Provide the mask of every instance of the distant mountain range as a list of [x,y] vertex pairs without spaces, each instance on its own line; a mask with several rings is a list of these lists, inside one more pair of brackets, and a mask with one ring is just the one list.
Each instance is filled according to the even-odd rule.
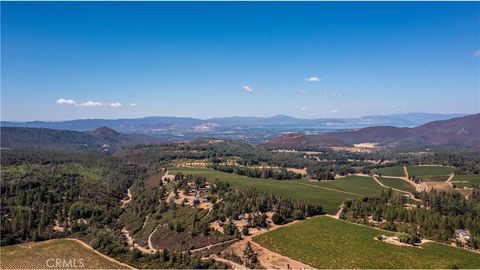
[[[377,143],[384,146],[419,145],[447,145],[465,147],[475,147],[480,146],[480,113],[451,119],[431,122],[412,128],[388,126],[379,126],[345,130],[336,130],[328,132],[306,133],[298,132],[288,133],[269,140],[264,138],[259,142],[270,148],[305,148],[305,146],[348,146],[359,143]],[[74,131],[42,128],[20,127],[0,127],[1,147],[6,148],[29,148],[85,150],[103,151],[108,152],[123,147],[141,144],[152,144],[166,142],[165,139],[144,134],[123,134],[107,127],[101,127],[91,131]],[[274,121],[279,127],[283,123],[287,125],[293,118],[282,116],[272,118],[254,118],[248,121],[253,122],[270,124]],[[228,122],[233,127],[237,127],[246,120],[234,118],[223,118],[224,123]],[[170,118],[164,120],[177,125],[184,125],[193,121],[204,121],[202,120],[180,120]],[[273,131],[269,133],[271,137],[278,132]],[[119,120],[101,120],[105,121],[121,121]],[[216,134],[221,137],[222,133]]]
[[283,135],[278,138],[268,141],[265,145],[271,148],[301,148],[307,146],[347,146],[360,143],[375,143],[386,146],[413,145],[422,145],[431,146],[438,145],[447,146],[476,147],[480,147],[480,114],[475,114],[446,120],[434,121],[412,128],[384,126],[369,127],[355,130],[339,131],[315,134],[293,133]]
[[384,125],[388,125],[400,127],[410,127],[420,125],[432,121],[449,119],[466,115],[464,114],[446,114],[424,113],[408,113],[409,114],[363,116],[358,118],[343,118],[301,119],[283,115],[279,115],[271,117],[236,117],[214,118],[205,120],[192,118],[178,117],[149,117],[133,119],[116,119],[112,120],[104,119],[87,119],[64,121],[40,121],[22,122],[2,121],[0,124],[3,127],[27,127],[46,128],[79,131],[87,131],[96,129],[103,126],[108,127],[122,133],[147,133],[152,135],[169,133],[183,135],[191,133],[219,132],[223,133],[229,131],[250,129],[275,128],[286,130],[290,129],[295,130],[299,128],[307,130],[330,129],[340,129]]

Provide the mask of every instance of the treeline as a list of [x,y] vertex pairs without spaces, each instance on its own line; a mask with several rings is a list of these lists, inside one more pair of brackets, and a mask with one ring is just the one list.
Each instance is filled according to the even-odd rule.
[[269,178],[278,180],[282,180],[301,179],[302,175],[288,170],[284,168],[275,169],[269,168],[253,168],[237,166],[231,166],[215,164],[211,166],[212,169],[224,172],[231,173],[254,178]]
[[431,239],[443,242],[450,242],[453,238],[455,229],[468,229],[470,232],[470,239],[466,245],[477,250],[480,246],[480,192],[477,188],[468,201],[461,194],[454,192],[440,192],[434,190],[428,193],[422,193],[420,197],[423,203],[409,207],[405,207],[408,199],[404,196],[391,190],[383,191],[379,197],[367,197],[360,200],[346,201],[340,218],[359,223],[370,224],[369,217],[380,224],[379,226],[384,229],[394,231],[404,232],[414,236]]

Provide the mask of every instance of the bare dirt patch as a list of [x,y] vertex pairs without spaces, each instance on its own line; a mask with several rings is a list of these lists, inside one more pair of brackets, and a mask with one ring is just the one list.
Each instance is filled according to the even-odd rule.
[[[274,224],[271,220],[273,212],[267,212],[267,222],[270,226],[267,228],[250,228],[248,237],[246,236],[241,240],[235,243],[223,251],[222,254],[232,254],[244,259],[243,252],[248,242],[250,242],[252,248],[255,253],[257,253],[257,258],[260,264],[268,269],[285,269],[289,268],[298,269],[313,269],[313,267],[307,265],[282,255],[269,250],[256,243],[251,241],[253,237],[279,228],[297,223],[298,221],[294,221],[287,224],[279,225]],[[235,223],[237,226],[245,223],[241,220]],[[239,265],[232,261],[232,265]],[[249,215],[245,215],[246,218]]]
[[423,182],[424,186],[425,185],[427,193],[433,189],[437,190],[438,191],[449,191],[453,190],[453,187],[451,182]]

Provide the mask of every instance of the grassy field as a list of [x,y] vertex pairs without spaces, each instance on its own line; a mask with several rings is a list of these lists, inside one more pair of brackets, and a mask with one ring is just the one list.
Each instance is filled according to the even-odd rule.
[[364,196],[379,195],[383,188],[376,182],[370,177],[352,176],[347,176],[349,177],[342,178],[332,181],[313,182],[309,181],[302,181],[302,182],[312,184],[317,186],[329,188],[357,194]]
[[[76,241],[65,239],[56,239],[47,241],[14,245],[0,248],[1,255],[0,266],[1,269],[36,269],[59,268],[63,268],[106,269],[118,269],[125,268],[120,265],[110,261],[103,257],[88,249]],[[64,267],[50,267],[55,264],[55,259],[61,259],[61,265]]]
[[452,181],[461,181],[466,183],[457,183],[455,182],[456,187],[462,188],[465,187],[480,186],[480,174],[472,174],[468,175],[455,175]]
[[373,171],[376,173],[381,173],[382,175],[393,176],[399,176],[397,177],[405,176],[404,171],[402,166],[396,166],[394,167],[388,167],[376,169]]
[[413,193],[414,191],[415,193],[415,187],[412,185],[403,180],[399,179],[391,178],[377,177],[377,179],[385,185],[390,187],[402,190]]
[[342,192],[315,187],[315,185],[319,185],[320,183],[311,182],[307,180],[276,180],[253,178],[208,169],[196,168],[170,168],[169,173],[174,174],[181,171],[185,174],[200,175],[206,177],[209,181],[213,181],[216,179],[230,183],[233,187],[240,188],[245,188],[254,187],[261,191],[267,191],[279,195],[309,202],[317,202],[321,204],[325,212],[332,214],[336,213],[344,200],[350,198],[360,198],[363,196],[344,193]]
[[326,268],[384,268],[450,268],[454,267],[465,268],[478,268],[480,264],[480,254],[436,243],[425,244],[423,248],[418,248],[394,245],[374,240],[375,236],[387,233],[371,228],[344,222],[326,217],[319,217],[298,223],[255,237],[254,241],[271,250],[319,269]]
[[426,176],[443,175],[447,175],[453,173],[456,169],[452,167],[432,166],[408,166],[407,169],[409,173],[410,176]]

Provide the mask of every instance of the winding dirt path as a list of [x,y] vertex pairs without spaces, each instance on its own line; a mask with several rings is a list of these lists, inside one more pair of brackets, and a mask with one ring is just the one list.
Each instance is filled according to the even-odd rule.
[[121,200],[122,206],[122,208],[125,208],[131,200],[132,200],[133,196],[131,192],[131,187],[127,189],[127,196],[129,196],[125,199]]
[[127,264],[121,262],[102,253],[96,250],[92,247],[84,242],[78,239],[74,238],[63,238],[65,239],[77,242],[81,244],[81,245],[89,250],[93,251],[93,252],[102,257],[113,263],[117,264],[123,267],[125,267],[125,269],[137,269]]
[[219,257],[215,254],[210,257],[216,261],[219,261],[227,264],[231,266],[233,270],[234,269],[246,269],[246,267],[244,266],[229,260]]
[[159,225],[156,227],[155,228],[149,236],[148,239],[148,244],[149,250],[151,250],[155,251],[156,249],[154,248],[152,243],[151,240],[152,235],[155,233]]
[[134,239],[130,236],[129,232],[125,227],[121,230],[127,239],[128,246],[132,249],[135,248],[142,252],[143,253],[152,254],[156,251],[154,249],[146,248],[139,245],[135,243]]
[[225,241],[214,243],[216,244],[211,244],[206,246],[195,249],[191,249],[190,252],[197,252],[202,251],[207,249],[211,249],[211,248],[225,244],[237,241],[240,239],[232,239],[230,240]]

